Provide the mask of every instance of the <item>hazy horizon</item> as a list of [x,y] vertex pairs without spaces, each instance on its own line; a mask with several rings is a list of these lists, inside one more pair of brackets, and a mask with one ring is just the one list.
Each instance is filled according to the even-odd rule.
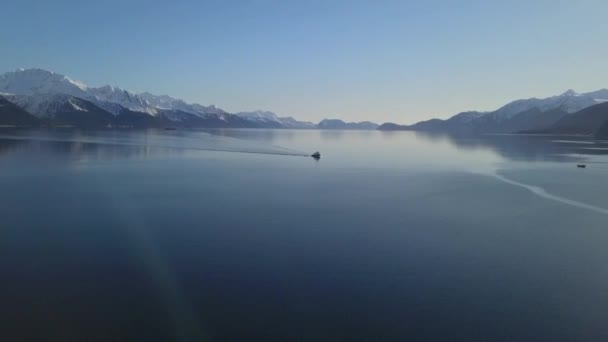
[[474,110],[489,111],[515,99],[557,95],[569,89],[586,92],[608,87],[608,71],[603,68],[603,58],[608,52],[602,39],[608,32],[608,26],[601,16],[608,4],[600,1],[515,1],[505,4],[471,1],[460,3],[399,1],[373,2],[323,2],[289,3],[274,1],[209,2],[183,1],[171,5],[133,1],[126,4],[111,0],[103,3],[85,4],[74,1],[43,3],[24,1],[4,9],[5,18],[0,25],[1,50],[0,72],[36,67],[63,74],[92,86],[115,85],[132,91],[165,94],[206,105],[213,104],[230,112],[268,110],[281,115],[315,122],[325,118],[338,118],[348,121],[362,121],[411,123],[436,117],[445,118],[462,111]]

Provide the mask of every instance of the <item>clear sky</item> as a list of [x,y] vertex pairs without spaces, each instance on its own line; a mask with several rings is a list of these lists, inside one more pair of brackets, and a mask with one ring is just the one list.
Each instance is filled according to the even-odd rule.
[[8,0],[0,9],[0,73],[20,68],[39,67],[62,73],[91,85],[113,84],[131,90],[167,94],[203,104],[214,104],[231,112],[260,109],[314,121],[327,117],[340,118],[351,121],[365,120],[409,123],[432,117],[444,118],[464,110],[492,110],[513,99],[550,96],[572,88],[580,92],[608,87],[608,0],[599,0],[417,1],[350,0],[204,1],[128,1]]

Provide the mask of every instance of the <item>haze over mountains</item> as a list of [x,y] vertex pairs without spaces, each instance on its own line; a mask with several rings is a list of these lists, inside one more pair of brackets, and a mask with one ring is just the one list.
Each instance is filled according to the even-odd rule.
[[568,90],[562,94],[542,99],[534,98],[517,100],[509,103],[492,112],[478,112],[474,111],[459,113],[446,120],[434,119],[423,121],[409,126],[390,123],[383,124],[377,129],[384,130],[409,130],[439,132],[454,134],[512,133],[576,134],[584,134],[589,135],[598,133],[601,126],[608,121],[608,89],[602,89],[597,91],[586,93],[578,93],[572,90]]
[[578,134],[608,134],[608,88],[582,94],[569,89],[562,94],[542,99],[534,98],[513,101],[491,112],[472,111],[459,113],[446,120],[434,119],[419,122],[409,126],[386,122],[380,126],[370,121],[351,123],[336,119],[325,119],[318,123],[300,121],[292,117],[281,117],[270,111],[256,111],[229,113],[213,105],[207,106],[186,101],[166,95],[156,95],[146,92],[137,94],[114,86],[91,87],[63,75],[41,69],[20,69],[0,75],[0,125],[19,126],[69,126],[85,128],[117,127],[132,128],[165,127],[220,128],[256,128],[394,130],[408,130],[462,134],[507,133]]
[[[21,69],[0,75],[0,96],[4,104],[0,113],[0,125],[32,126],[36,125],[57,126],[70,126],[91,128],[106,127],[214,127],[252,128],[322,128],[311,122],[299,121],[290,117],[279,117],[271,112],[256,111],[232,114],[212,105],[206,106],[195,103],[188,103],[180,99],[165,95],[156,95],[146,92],[138,94],[113,86],[91,87],[63,75],[41,69]],[[344,128],[350,128],[352,124],[343,123]],[[366,123],[362,127],[372,127]],[[374,124],[372,129],[378,126]]]

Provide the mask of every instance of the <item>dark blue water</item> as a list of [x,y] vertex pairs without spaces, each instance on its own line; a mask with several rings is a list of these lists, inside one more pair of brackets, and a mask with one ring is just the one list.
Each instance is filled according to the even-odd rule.
[[[58,132],[0,131],[0,338],[11,341],[592,341],[608,339],[608,224],[603,208],[608,208],[608,166],[602,145],[543,138],[502,136],[463,139],[398,132],[254,130],[224,130],[205,132]],[[320,161],[298,155],[317,150],[323,154]],[[537,187],[558,199],[541,197],[525,186]],[[596,162],[583,171],[573,166],[582,160]]]

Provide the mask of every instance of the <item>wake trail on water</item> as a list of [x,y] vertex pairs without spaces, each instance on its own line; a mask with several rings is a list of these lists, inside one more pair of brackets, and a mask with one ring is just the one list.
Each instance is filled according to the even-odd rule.
[[601,214],[608,215],[608,209],[603,208],[582,202],[551,194],[541,187],[527,184],[515,181],[507,178],[499,174],[496,171],[492,173],[486,174],[495,178],[505,183],[515,186],[523,188],[529,191],[535,195],[545,199],[551,200],[557,202],[579,208],[595,212]]
[[[253,154],[287,156],[309,157],[309,154],[299,151],[279,147],[274,145],[268,146],[258,146],[254,143],[239,140],[234,138],[219,144],[219,146],[205,146],[205,143],[216,144],[215,142],[203,141],[206,139],[199,139],[176,137],[165,137],[164,141],[159,141],[151,143],[146,142],[147,139],[138,139],[107,137],[100,138],[90,137],[80,137],[76,138],[60,137],[38,137],[0,134],[0,139],[12,140],[29,141],[58,142],[110,145],[126,146],[160,148],[187,150]],[[225,146],[229,144],[234,144],[234,141],[238,141],[241,145],[247,143],[248,147],[240,146]],[[159,140],[158,137],[150,140]]]

